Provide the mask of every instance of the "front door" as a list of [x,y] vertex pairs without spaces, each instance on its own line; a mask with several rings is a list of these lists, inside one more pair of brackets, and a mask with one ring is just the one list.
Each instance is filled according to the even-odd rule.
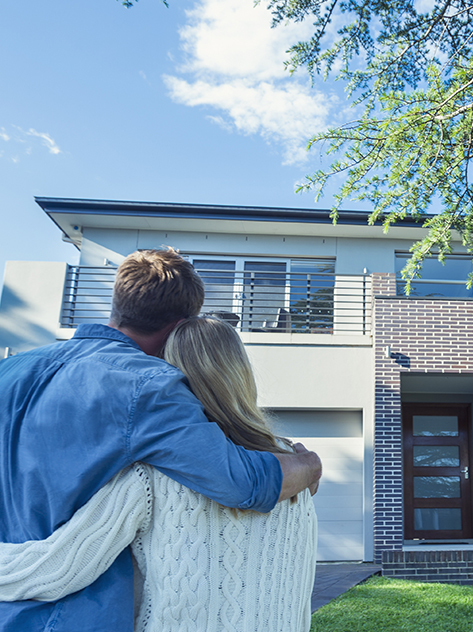
[[470,423],[470,405],[414,404],[404,404],[403,409],[404,468],[404,498],[405,538],[409,540],[416,539],[447,539],[472,538],[471,501],[471,482],[469,469]]

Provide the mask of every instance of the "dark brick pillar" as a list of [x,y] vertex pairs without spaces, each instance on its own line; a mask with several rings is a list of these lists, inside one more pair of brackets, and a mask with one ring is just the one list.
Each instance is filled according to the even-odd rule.
[[383,550],[400,550],[403,542],[402,477],[401,397],[400,386],[400,366],[390,357],[386,357],[386,348],[390,347],[394,354],[392,325],[390,303],[375,297],[382,295],[387,296],[396,294],[395,276],[386,274],[374,274],[373,279],[374,313],[375,384],[375,401],[374,490],[374,548],[375,562],[381,563]]

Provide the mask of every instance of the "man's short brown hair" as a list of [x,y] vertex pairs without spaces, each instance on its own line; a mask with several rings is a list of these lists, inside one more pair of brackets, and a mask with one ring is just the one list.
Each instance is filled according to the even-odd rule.
[[175,321],[197,315],[202,307],[204,296],[204,285],[192,265],[172,249],[162,250],[139,250],[127,256],[118,268],[113,293],[111,321],[116,327],[126,327],[138,333],[147,334],[155,333]]

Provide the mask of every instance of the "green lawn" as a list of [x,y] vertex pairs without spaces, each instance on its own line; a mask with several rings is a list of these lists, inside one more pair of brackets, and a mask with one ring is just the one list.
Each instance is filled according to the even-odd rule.
[[397,580],[378,577],[372,577],[323,607],[312,616],[311,632],[473,632],[473,587],[444,584],[419,583],[414,581]]

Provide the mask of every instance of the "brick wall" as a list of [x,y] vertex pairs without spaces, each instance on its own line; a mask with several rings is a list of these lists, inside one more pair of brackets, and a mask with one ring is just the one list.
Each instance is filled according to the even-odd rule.
[[414,552],[390,551],[384,551],[382,559],[382,572],[383,576],[401,579],[417,580],[421,582],[435,582],[465,584],[469,585],[473,584],[473,551],[418,551]]
[[[473,302],[462,300],[442,300],[396,297],[395,274],[373,274],[374,316],[375,386],[375,434],[374,465],[375,479],[374,502],[375,562],[382,563],[383,551],[401,551],[403,540],[401,404],[401,374],[406,372],[459,373],[465,372],[473,373],[473,355],[470,350],[473,331]],[[391,357],[386,357],[386,347],[390,347]]]

